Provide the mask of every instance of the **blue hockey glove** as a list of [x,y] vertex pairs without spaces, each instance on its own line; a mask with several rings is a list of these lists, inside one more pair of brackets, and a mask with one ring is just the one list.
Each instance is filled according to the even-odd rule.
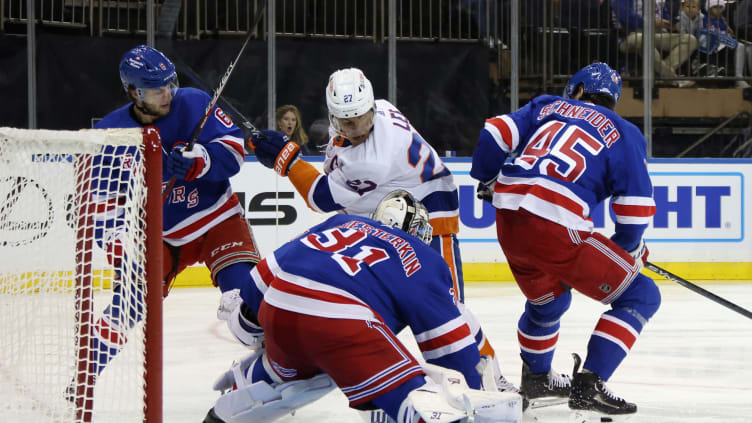
[[255,137],[250,140],[250,144],[256,155],[260,163],[266,167],[272,169],[281,176],[287,176],[289,170],[300,154],[300,147],[289,139],[286,135],[276,131],[270,130],[263,130],[260,136]]
[[176,143],[172,150],[168,156],[165,165],[167,171],[177,179],[182,179],[186,181],[190,181],[201,177],[208,173],[211,163],[210,157],[206,149],[200,144],[194,144],[192,151],[185,151],[185,143],[180,143]]

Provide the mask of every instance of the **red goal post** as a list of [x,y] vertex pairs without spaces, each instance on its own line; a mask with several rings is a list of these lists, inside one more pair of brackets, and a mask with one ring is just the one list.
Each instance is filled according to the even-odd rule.
[[[155,128],[65,131],[0,128],[0,340],[0,420],[26,423],[133,422],[162,423],[162,266],[161,141]],[[91,362],[99,357],[92,349],[92,338],[106,336],[97,322],[116,291],[125,299],[115,306],[121,315],[133,316],[134,325],[123,333],[120,351],[99,375]]]

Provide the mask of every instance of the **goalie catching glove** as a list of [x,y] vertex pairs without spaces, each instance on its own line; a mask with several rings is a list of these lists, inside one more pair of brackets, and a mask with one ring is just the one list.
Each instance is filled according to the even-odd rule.
[[259,136],[251,139],[249,144],[254,151],[260,163],[266,167],[272,169],[281,176],[287,176],[292,165],[296,161],[300,154],[300,146],[290,140],[286,135],[276,131],[270,130],[263,130]]
[[174,146],[167,158],[165,165],[167,172],[172,175],[177,179],[189,181],[200,178],[208,173],[211,165],[210,157],[207,150],[200,144],[194,144],[192,150],[186,151],[186,144],[182,142],[178,142]]

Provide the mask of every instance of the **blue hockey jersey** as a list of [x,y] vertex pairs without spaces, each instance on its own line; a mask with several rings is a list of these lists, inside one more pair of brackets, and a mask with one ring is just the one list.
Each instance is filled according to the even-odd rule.
[[589,103],[555,96],[544,95],[536,98],[516,112],[488,119],[479,137],[478,145],[472,160],[471,176],[483,182],[495,180],[493,203],[496,208],[517,210],[523,208],[534,214],[575,230],[593,231],[590,211],[609,196],[616,218],[616,232],[612,239],[628,252],[637,247],[655,209],[646,159],[646,141],[636,126],[623,119],[610,109]]
[[[243,139],[242,132],[220,108],[215,107],[200,134],[197,142],[203,145],[210,155],[211,165],[208,173],[200,178],[190,181],[177,179],[163,207],[163,235],[164,241],[174,246],[183,245],[201,236],[213,226],[229,217],[242,212],[242,208],[229,183],[229,178],[238,172],[244,160]],[[176,143],[189,141],[195,126],[200,122],[210,101],[210,97],[202,91],[192,88],[179,88],[173,98],[169,114],[155,121],[153,125],[159,129],[162,142],[162,158],[164,162]],[[136,119],[132,111],[132,102],[106,115],[94,128],[125,128],[142,126]],[[163,190],[172,177],[163,165]]]
[[383,322],[396,334],[409,325],[427,362],[462,371],[470,387],[480,387],[480,379],[475,367],[479,360],[478,348],[467,324],[454,300],[451,275],[443,258],[426,244],[402,231],[384,225],[369,218],[337,214],[295,239],[283,245],[259,263],[251,272],[255,285],[241,289],[244,301],[257,313],[262,300],[275,307],[303,314],[335,319],[350,319]]

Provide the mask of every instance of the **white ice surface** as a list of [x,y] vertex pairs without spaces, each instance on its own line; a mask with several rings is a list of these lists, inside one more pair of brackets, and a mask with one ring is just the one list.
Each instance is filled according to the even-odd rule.
[[[669,282],[660,283],[663,300],[662,307],[646,327],[632,350],[608,384],[614,393],[638,404],[638,413],[629,422],[721,423],[752,422],[752,321],[682,287]],[[232,339],[224,324],[215,318],[220,292],[215,289],[174,289],[165,301],[164,390],[164,423],[201,422],[217,396],[211,389],[214,379],[228,368],[233,359],[246,355],[246,350]],[[473,283],[466,286],[466,303],[477,316],[500,358],[503,373],[518,385],[521,365],[516,334],[516,323],[523,309],[523,298],[515,285]],[[571,308],[563,317],[554,366],[560,373],[572,374],[571,352],[577,352],[584,357],[588,338],[604,306],[576,293]],[[303,422],[354,423],[361,421],[357,413],[347,408],[345,396],[337,391],[279,421],[285,423]],[[705,288],[747,309],[752,309],[752,283],[701,283]],[[572,417],[565,405],[525,415],[525,422],[570,422]],[[410,332],[400,334],[400,338],[414,352],[418,352]]]

